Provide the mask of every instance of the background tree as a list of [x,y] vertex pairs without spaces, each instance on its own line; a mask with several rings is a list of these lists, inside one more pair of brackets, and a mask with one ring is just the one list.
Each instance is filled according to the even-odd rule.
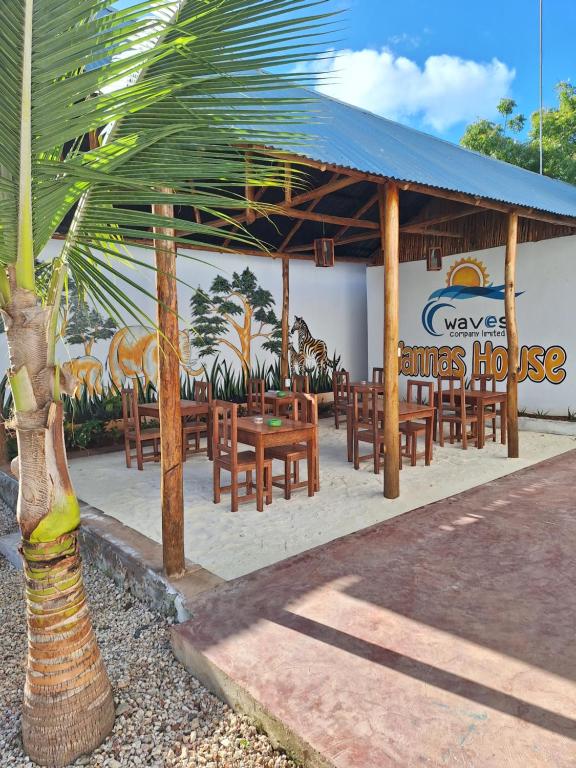
[[108,340],[113,336],[118,327],[117,321],[110,317],[104,317],[94,306],[90,306],[84,297],[80,296],[74,281],[69,282],[68,300],[64,318],[60,332],[69,343],[83,345],[85,355],[90,356],[95,340]]
[[[91,624],[82,578],[78,546],[79,506],[69,475],[64,447],[61,394],[69,388],[55,354],[63,288],[68,276],[110,316],[129,313],[139,325],[155,325],[126,290],[127,285],[146,293],[131,267],[152,267],[154,258],[138,258],[123,244],[137,238],[141,247],[155,248],[157,227],[176,231],[173,241],[196,245],[216,232],[193,217],[160,215],[158,206],[195,207],[204,221],[252,206],[239,192],[246,185],[246,162],[239,146],[297,142],[295,125],[305,120],[305,101],[290,88],[303,77],[293,73],[296,65],[321,53],[314,40],[323,21],[313,0],[195,0],[184,2],[144,0],[120,10],[107,0],[11,0],[1,4],[0,51],[0,307],[6,330],[18,452],[19,497],[16,510],[22,537],[29,642],[22,719],[23,745],[35,763],[63,767],[94,747],[109,733],[115,716],[113,696]],[[253,155],[250,185],[284,184],[284,164]],[[64,235],[57,255],[46,254],[45,246],[57,231]],[[241,230],[232,239],[255,245],[247,232]]]
[[[511,99],[502,99],[497,108],[504,120],[500,123],[482,119],[478,120],[467,127],[461,140],[463,146],[536,172],[539,172],[539,111],[535,112],[531,115],[527,137],[522,139],[521,135],[528,121],[523,114],[514,114],[517,104]],[[562,81],[557,87],[558,105],[543,112],[543,171],[547,175],[576,185],[576,87]]]
[[[192,297],[190,303],[192,312],[193,344],[199,351],[200,358],[217,354],[219,346],[224,346],[232,350],[241,364],[245,381],[249,378],[251,370],[251,360],[252,342],[259,338],[266,339],[261,347],[279,356],[281,348],[281,324],[274,311],[275,301],[271,293],[259,286],[255,274],[247,267],[242,273],[233,273],[231,282],[221,276],[214,278],[208,293],[199,287]],[[228,338],[231,332],[236,335],[235,342]]]

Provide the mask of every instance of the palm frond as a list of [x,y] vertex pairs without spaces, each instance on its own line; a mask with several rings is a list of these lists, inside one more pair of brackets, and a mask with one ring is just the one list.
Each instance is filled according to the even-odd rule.
[[[2,10],[5,23],[0,30],[0,104],[0,263],[14,263],[26,231],[21,222],[26,199],[33,201],[28,236],[33,243],[33,255],[37,257],[56,230],[77,211],[63,251],[78,284],[92,294],[94,300],[113,315],[121,310],[142,321],[142,313],[118,285],[123,242],[135,239],[151,249],[154,245],[153,227],[173,227],[175,241],[195,244],[221,232],[186,218],[167,219],[151,212],[153,206],[164,202],[197,208],[209,219],[229,215],[246,207],[243,188],[247,181],[246,147],[274,145],[293,146],[306,141],[298,126],[308,120],[314,96],[294,89],[306,77],[294,74],[293,65],[317,56],[332,22],[322,11],[324,0],[145,0],[124,10],[110,9],[107,0],[17,0]],[[284,164],[254,153],[248,173],[251,185],[278,185],[284,183]],[[255,242],[240,226],[231,237],[244,244]],[[22,129],[27,108],[30,119],[30,137]],[[23,161],[29,165],[29,179],[22,177]],[[32,12],[32,27],[25,23]]]

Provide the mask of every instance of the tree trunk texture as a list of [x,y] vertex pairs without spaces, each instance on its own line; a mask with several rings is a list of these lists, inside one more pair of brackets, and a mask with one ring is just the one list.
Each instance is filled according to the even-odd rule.
[[515,283],[518,233],[518,213],[512,212],[508,216],[507,240],[505,258],[505,310],[507,333],[508,361],[507,390],[507,414],[508,454],[509,458],[519,458],[518,403],[518,374],[519,346],[516,313],[516,290]]
[[384,344],[383,354],[384,366],[384,447],[385,451],[384,472],[384,496],[392,500],[400,495],[399,414],[398,377],[398,321],[399,247],[399,187],[391,181],[384,186],[379,187],[379,207],[382,247],[384,263]]
[[[180,346],[176,270],[176,244],[169,239],[162,239],[162,235],[173,236],[174,230],[156,228],[156,272],[158,335],[158,395],[160,426],[162,537],[164,570],[168,577],[180,577],[185,571],[183,477],[183,469],[180,388]],[[173,217],[173,205],[158,204],[153,207],[154,214]]]
[[93,632],[82,579],[77,533],[80,520],[79,506],[69,476],[64,444],[62,403],[56,395],[64,383],[56,367],[49,362],[48,327],[51,309],[41,307],[34,292],[16,287],[12,279],[10,303],[2,311],[7,337],[11,366],[9,377],[15,404],[14,425],[17,431],[19,488],[17,515],[22,537],[29,642],[22,722],[23,743],[27,753],[37,764],[63,767],[79,756],[96,748],[111,730],[114,719],[114,705],[110,683]]

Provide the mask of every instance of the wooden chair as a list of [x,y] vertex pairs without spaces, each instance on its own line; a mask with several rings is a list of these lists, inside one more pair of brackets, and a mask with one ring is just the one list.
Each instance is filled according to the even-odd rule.
[[373,367],[372,372],[372,383],[383,384],[384,378],[384,368],[377,367]]
[[[307,460],[307,444],[295,444],[286,446],[277,446],[266,449],[266,458],[271,460],[275,459],[284,462],[284,475],[273,476],[272,481],[273,485],[284,490],[284,498],[289,500],[293,490],[306,487],[309,482],[300,480],[299,463]],[[294,419],[315,426],[317,432],[318,418],[317,396],[306,393],[296,393],[294,404]],[[318,442],[316,437],[313,451],[314,455],[313,462],[315,477],[315,490],[319,491],[319,461]]]
[[247,386],[247,409],[248,415],[264,415],[266,411],[265,400],[265,381],[262,379],[248,379]]
[[[425,452],[417,452],[418,436],[426,434],[426,423],[417,421],[404,422],[400,424],[400,432],[405,438],[405,443],[402,454],[410,458],[412,467],[416,465],[419,458],[425,457]],[[407,380],[407,402],[419,404],[432,404],[434,400],[434,382],[412,379]]]
[[[470,382],[470,389],[474,391],[488,392],[486,391],[496,392],[496,377],[492,374],[472,374]],[[501,411],[496,404],[483,405],[484,413],[484,425],[492,424],[492,440],[496,443],[497,435],[497,423],[499,419],[502,425],[502,415]]]
[[333,371],[332,378],[334,401],[333,407],[334,411],[334,418],[335,428],[339,429],[340,416],[342,412],[347,420],[348,408],[351,402],[350,379],[349,372],[342,370],[340,371]]
[[[131,469],[132,459],[135,455],[138,470],[143,470],[143,462],[160,461],[160,430],[156,428],[142,430],[138,410],[138,398],[137,391],[131,388],[122,388],[121,393],[126,467]],[[146,452],[145,447],[152,447],[152,452]],[[132,453],[132,443],[135,443],[135,454]]]
[[[352,397],[352,430],[354,467],[357,471],[360,467],[360,462],[372,459],[374,463],[374,471],[377,475],[380,470],[380,455],[383,448],[384,435],[383,428],[380,428],[379,405],[378,396],[383,397],[383,388],[364,386],[358,386],[353,388]],[[367,454],[360,454],[360,443],[369,443],[372,447],[372,451]]]
[[[197,453],[206,451],[210,456],[211,452],[209,438],[210,431],[209,426],[209,415],[207,416],[191,416],[183,419],[182,434],[182,442],[183,460],[185,461],[189,453]],[[212,404],[212,386],[210,382],[206,381],[195,380],[194,385],[194,393],[193,397],[196,402]],[[206,446],[201,449],[200,442],[202,437],[206,437]],[[194,447],[190,448],[190,438],[194,438]]]
[[[213,488],[215,504],[220,502],[222,493],[231,492],[231,512],[237,512],[239,503],[243,503],[257,499],[253,481],[253,474],[256,470],[256,453],[251,450],[238,451],[237,430],[237,420],[238,404],[217,400],[213,401],[212,420]],[[266,504],[270,504],[272,500],[272,463],[270,459],[264,459],[264,485]],[[231,477],[230,486],[221,486],[221,474],[222,470],[229,472]],[[239,482],[239,474],[245,474],[245,482]],[[242,495],[238,494],[240,488],[246,488],[246,493]]]
[[295,393],[304,393],[309,394],[310,390],[309,379],[309,375],[292,375],[292,391]]
[[[383,387],[375,387],[361,386],[354,387],[353,394],[352,418],[353,452],[354,468],[359,469],[360,462],[372,459],[374,466],[374,473],[379,475],[384,453],[384,435],[382,405],[384,393]],[[372,453],[361,455],[359,451],[361,442],[371,443]],[[400,449],[399,460],[399,465],[402,470],[402,453]],[[399,446],[401,449],[401,436],[399,432]]]
[[[462,441],[462,448],[466,451],[469,440],[477,441],[477,429],[475,434],[468,435],[468,426],[478,427],[478,414],[473,404],[466,400],[465,379],[464,375],[444,374],[440,373],[438,377],[437,404],[439,439],[440,446],[444,446],[444,424],[449,423],[449,443],[454,444],[454,439]],[[448,384],[445,389],[443,383]]]

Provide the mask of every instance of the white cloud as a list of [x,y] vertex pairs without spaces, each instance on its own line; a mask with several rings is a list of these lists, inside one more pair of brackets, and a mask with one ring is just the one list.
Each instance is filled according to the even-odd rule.
[[489,62],[476,62],[445,54],[428,57],[422,67],[407,57],[397,56],[389,49],[343,50],[334,52],[330,59],[314,65],[328,75],[329,81],[319,85],[319,90],[344,101],[396,120],[416,119],[438,131],[444,131],[461,122],[475,120],[478,116],[490,117],[495,115],[497,102],[508,93],[516,72],[496,58]]

